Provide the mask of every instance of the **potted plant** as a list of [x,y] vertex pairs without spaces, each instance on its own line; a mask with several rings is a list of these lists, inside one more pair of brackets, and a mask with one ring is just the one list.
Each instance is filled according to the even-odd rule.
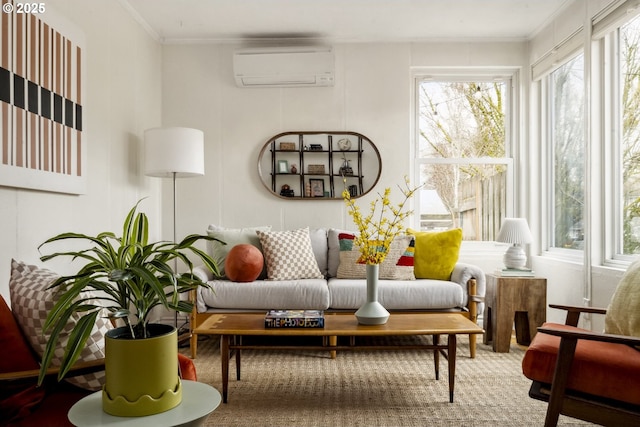
[[[402,223],[413,211],[403,211],[408,201],[422,185],[410,189],[409,180],[405,175],[405,187],[399,187],[404,199],[396,205],[392,204],[390,200],[391,190],[388,186],[380,196],[370,203],[370,212],[367,216],[363,215],[360,208],[352,198],[348,188],[343,189],[342,195],[348,209],[349,214],[358,228],[359,234],[354,240],[354,244],[358,246],[361,254],[357,262],[366,264],[367,301],[354,313],[360,324],[371,325],[385,324],[390,315],[378,300],[378,288],[379,266],[384,260],[394,239],[400,234],[404,227]],[[342,179],[346,188],[346,179]]]
[[[86,260],[85,265],[75,274],[58,278],[49,287],[58,291],[56,303],[47,317],[44,327],[51,334],[44,351],[39,380],[40,384],[51,362],[60,336],[72,316],[77,319],[69,337],[62,360],[59,379],[63,377],[77,360],[98,317],[102,313],[124,325],[110,330],[105,339],[105,385],[103,389],[103,409],[112,415],[139,416],[162,412],[180,404],[182,391],[178,375],[177,332],[173,326],[150,323],[150,314],[153,308],[160,306],[179,312],[191,312],[193,304],[180,298],[180,294],[208,285],[192,274],[193,265],[187,254],[194,254],[217,275],[218,267],[208,254],[193,245],[200,240],[220,240],[204,235],[189,235],[178,243],[163,241],[148,243],[148,217],[142,212],[137,212],[139,200],[126,217],[121,238],[110,232],[103,232],[94,237],[76,233],[62,233],[45,241],[39,247],[67,239],[89,241],[89,246],[83,249],[52,253],[41,257],[43,262],[60,256]],[[179,260],[188,267],[188,274],[177,274],[170,264]],[[148,379],[142,372],[146,367],[150,370]],[[153,390],[146,390],[144,382],[149,382]],[[156,347],[146,348],[147,343]]]

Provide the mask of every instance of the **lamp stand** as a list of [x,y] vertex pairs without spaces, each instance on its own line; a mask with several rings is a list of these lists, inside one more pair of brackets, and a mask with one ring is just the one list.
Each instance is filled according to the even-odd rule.
[[[177,231],[176,220],[177,214],[176,191],[176,171],[172,172],[173,196],[173,242],[176,243],[177,241]],[[178,312],[174,310],[174,325],[179,337],[178,322]],[[178,274],[177,270],[178,266],[177,258],[174,258],[174,274]]]
[[525,268],[526,264],[527,258],[526,254],[523,248],[520,244],[514,244],[509,247],[504,256],[504,263],[506,268],[515,269],[521,269]]
[[[176,183],[177,173],[172,171],[173,189],[173,242],[177,244],[177,198]],[[178,336],[178,344],[179,344],[189,339],[191,335],[190,331],[181,335],[178,326],[178,312],[174,310],[174,326],[176,329]],[[178,259],[174,257],[174,274],[178,275]],[[180,295],[177,296],[180,298]]]
[[[145,175],[163,178],[173,178],[173,242],[177,245],[177,178],[186,178],[204,175],[204,134],[201,130],[183,127],[158,127],[145,130],[144,139]],[[174,257],[173,269],[176,278],[178,274],[178,258]],[[174,326],[178,330],[178,312],[174,310]],[[180,294],[176,292],[175,298],[180,302],[182,301]],[[188,337],[191,335],[191,326],[189,325]],[[183,336],[179,335],[178,340],[182,340]],[[189,301],[193,300],[190,294]]]

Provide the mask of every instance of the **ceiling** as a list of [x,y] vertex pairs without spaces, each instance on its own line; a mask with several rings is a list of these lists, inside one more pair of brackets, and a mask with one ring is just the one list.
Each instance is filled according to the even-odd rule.
[[316,40],[327,42],[396,42],[442,40],[450,39],[461,40],[525,40],[531,38],[552,18],[568,5],[571,0],[120,0],[135,18],[158,40],[165,43],[210,42],[236,42],[279,39]]

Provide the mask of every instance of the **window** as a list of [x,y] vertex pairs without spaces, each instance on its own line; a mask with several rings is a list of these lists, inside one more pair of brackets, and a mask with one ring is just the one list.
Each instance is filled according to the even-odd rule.
[[508,216],[513,203],[512,190],[511,160],[506,158],[507,140],[510,133],[509,107],[511,98],[511,77],[504,77],[488,80],[481,78],[449,79],[417,78],[416,90],[417,114],[416,172],[419,182],[425,185],[418,194],[415,221],[422,230],[443,230],[462,227],[464,240],[493,241],[499,229],[502,217]]
[[616,169],[620,171],[622,184],[621,217],[618,221],[622,226],[618,235],[623,237],[618,245],[618,252],[624,255],[640,254],[640,51],[640,18],[637,17],[620,28],[617,33],[619,38],[618,44],[620,51],[620,72],[619,81],[621,85],[619,99],[620,107],[613,110],[620,111],[622,133],[620,153],[618,157],[620,164]]
[[551,147],[551,173],[552,179],[550,184],[551,228],[551,248],[582,249],[584,241],[584,123],[584,56],[581,54],[555,70],[548,76],[550,93],[549,94],[549,127]]

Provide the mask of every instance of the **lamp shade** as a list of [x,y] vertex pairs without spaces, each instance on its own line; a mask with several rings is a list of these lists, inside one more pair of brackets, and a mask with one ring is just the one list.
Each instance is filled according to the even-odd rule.
[[166,128],[154,128],[146,130],[144,134],[144,145],[145,175],[156,177],[190,177],[204,175],[204,135],[202,131],[196,129],[180,127],[168,127]]
[[526,219],[524,218],[504,218],[502,225],[496,240],[499,242],[518,244],[528,244],[532,242],[533,238]]

